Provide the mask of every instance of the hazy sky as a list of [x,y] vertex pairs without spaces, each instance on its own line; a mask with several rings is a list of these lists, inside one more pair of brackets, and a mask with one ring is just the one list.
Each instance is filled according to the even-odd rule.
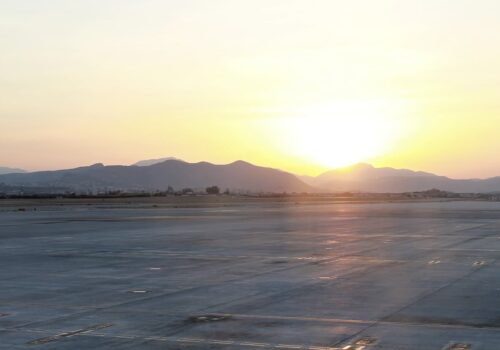
[[171,0],[0,0],[0,165],[20,167],[32,170],[61,168],[93,163],[126,164],[147,158],[173,156],[190,161],[206,160],[222,164],[238,159],[313,175],[331,167],[362,161],[379,166],[406,167],[456,177],[486,177],[500,174],[500,2],[496,0],[341,0]]

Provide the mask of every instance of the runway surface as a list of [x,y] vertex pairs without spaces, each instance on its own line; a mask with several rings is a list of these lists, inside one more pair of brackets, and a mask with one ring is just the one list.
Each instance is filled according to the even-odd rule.
[[0,208],[0,349],[6,349],[278,349],[331,350],[335,349],[446,350],[500,349],[500,203],[476,202],[369,203],[363,204],[277,203],[235,202],[213,207],[165,207],[149,205],[75,204],[19,208],[14,205]]

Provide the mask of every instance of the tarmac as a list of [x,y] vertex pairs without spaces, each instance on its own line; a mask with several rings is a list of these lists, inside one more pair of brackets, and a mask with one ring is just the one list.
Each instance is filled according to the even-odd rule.
[[111,204],[86,204],[29,206],[21,209],[15,205],[0,208],[0,349],[145,349],[191,349],[367,350],[378,349],[403,350],[500,350],[500,202],[307,203],[239,202],[209,207]]

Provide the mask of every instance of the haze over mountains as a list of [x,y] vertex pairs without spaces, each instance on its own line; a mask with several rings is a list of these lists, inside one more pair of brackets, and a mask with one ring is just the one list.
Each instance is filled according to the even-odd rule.
[[223,190],[239,191],[287,193],[316,192],[361,192],[394,193],[423,191],[435,188],[445,191],[467,193],[500,192],[500,177],[485,179],[470,179],[458,180],[429,173],[403,169],[383,168],[376,168],[368,164],[359,164],[345,168],[332,170],[315,177],[299,176],[276,169],[256,166],[243,161],[238,161],[224,165],[217,165],[206,162],[192,163],[185,162],[172,157],[137,162],[130,166],[117,165],[107,166],[100,164],[72,169],[26,173],[14,173],[0,175],[0,184],[13,186],[66,188],[70,190],[81,191],[119,190],[146,191],[165,190],[169,185],[178,190],[185,188],[202,189],[216,184]]
[[25,173],[26,171],[22,169],[13,168],[5,167],[0,166],[0,175],[4,174],[17,173]]

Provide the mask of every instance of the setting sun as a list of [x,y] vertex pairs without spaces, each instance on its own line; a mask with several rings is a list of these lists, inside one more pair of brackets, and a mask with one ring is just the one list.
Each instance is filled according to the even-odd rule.
[[295,118],[291,121],[291,132],[294,140],[293,144],[294,152],[303,157],[311,160],[325,166],[336,168],[367,160],[379,154],[385,146],[384,136],[379,124],[367,119],[364,120],[352,118],[340,119],[333,117],[313,117],[309,119]]
[[275,119],[276,128],[280,129],[284,139],[283,146],[288,151],[304,161],[326,167],[333,168],[341,167],[360,162],[367,162],[390,149],[395,140],[404,132],[404,124],[392,115],[394,107],[385,103],[366,101],[346,101],[311,107],[300,108],[290,113],[294,115]]

